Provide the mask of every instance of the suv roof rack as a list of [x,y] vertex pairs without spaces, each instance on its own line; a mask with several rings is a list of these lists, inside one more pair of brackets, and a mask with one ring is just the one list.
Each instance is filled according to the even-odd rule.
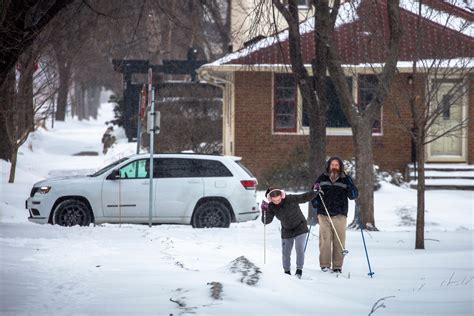
[[[218,152],[208,153],[204,153],[186,152],[155,152],[155,154],[165,154],[182,155],[199,155],[216,156],[224,156],[224,155]],[[149,153],[140,153],[140,155],[148,154],[149,156]]]

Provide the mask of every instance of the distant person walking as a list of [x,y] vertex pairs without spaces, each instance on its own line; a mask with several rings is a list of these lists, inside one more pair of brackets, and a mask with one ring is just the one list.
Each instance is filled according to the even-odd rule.
[[295,275],[301,279],[304,262],[304,248],[306,236],[308,232],[308,227],[306,219],[301,210],[299,204],[311,201],[317,196],[318,191],[310,191],[302,194],[294,195],[286,194],[283,190],[269,187],[266,191],[265,196],[270,203],[262,202],[262,223],[267,224],[271,223],[275,217],[280,220],[281,224],[282,252],[282,262],[284,273],[291,275],[291,254],[294,243],[296,251],[296,270]]
[[103,154],[105,155],[110,147],[116,142],[116,136],[114,135],[114,131],[113,126],[109,126],[104,133],[102,138],[103,148]]
[[[332,266],[332,272],[342,273],[344,255],[348,208],[348,199],[354,200],[358,197],[358,191],[351,177],[344,172],[344,168],[343,161],[337,157],[332,157],[327,161],[326,172],[320,175],[315,182],[313,187],[320,188],[323,201],[320,196],[316,197],[312,202],[313,207],[316,209],[318,221],[320,225],[319,236],[319,248],[320,252],[319,259],[321,269],[323,272],[330,271]],[[326,212],[326,208],[329,214],[330,218]],[[331,223],[331,219],[334,226]]]

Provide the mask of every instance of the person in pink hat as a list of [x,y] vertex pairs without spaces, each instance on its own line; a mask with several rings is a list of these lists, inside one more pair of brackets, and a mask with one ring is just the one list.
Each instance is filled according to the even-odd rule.
[[306,236],[308,232],[308,227],[306,219],[299,206],[299,204],[308,202],[315,198],[318,194],[317,190],[295,195],[285,194],[284,190],[270,187],[266,191],[265,195],[269,203],[262,201],[262,223],[266,225],[272,222],[275,217],[280,220],[281,226],[282,250],[282,261],[284,273],[291,275],[291,254],[294,244],[296,251],[296,270],[295,275],[301,279],[304,262],[304,248]]

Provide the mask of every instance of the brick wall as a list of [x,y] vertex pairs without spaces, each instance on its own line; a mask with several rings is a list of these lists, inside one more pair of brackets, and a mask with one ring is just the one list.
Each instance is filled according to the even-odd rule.
[[234,119],[235,125],[235,147],[235,155],[242,157],[242,162],[259,177],[265,169],[273,168],[282,164],[289,159],[293,148],[298,145],[303,146],[307,146],[308,140],[306,136],[296,135],[272,135],[272,73],[268,72],[237,72],[235,76],[235,115]]
[[[308,148],[308,136],[298,135],[284,135],[272,134],[272,72],[236,72],[235,77],[235,155],[243,157],[243,163],[247,166],[259,177],[267,170],[285,164],[294,154],[296,148]],[[382,135],[373,137],[374,155],[374,162],[383,170],[398,170],[404,173],[406,166],[411,160],[411,141],[410,136],[402,127],[409,128],[411,115],[407,96],[409,87],[407,83],[408,74],[398,74],[395,79],[390,92],[383,106]],[[351,136],[328,136],[327,143],[327,156],[337,155],[344,159],[349,159],[353,157],[353,141]],[[423,77],[415,78],[415,94],[423,98]],[[469,162],[474,163],[474,136],[469,138]],[[470,93],[470,117],[474,117],[473,93],[471,88]],[[474,122],[471,121],[469,129],[470,135],[474,135]],[[474,80],[471,80],[471,87],[474,83]]]

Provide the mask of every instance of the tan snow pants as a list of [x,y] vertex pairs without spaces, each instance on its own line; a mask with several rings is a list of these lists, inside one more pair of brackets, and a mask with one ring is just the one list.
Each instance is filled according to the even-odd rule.
[[[343,256],[341,247],[330,222],[328,216],[318,215],[318,219],[320,226],[319,233],[320,267],[332,267],[332,269],[342,269],[344,256]],[[342,244],[345,248],[347,217],[343,215],[339,215],[335,216],[330,216]]]

